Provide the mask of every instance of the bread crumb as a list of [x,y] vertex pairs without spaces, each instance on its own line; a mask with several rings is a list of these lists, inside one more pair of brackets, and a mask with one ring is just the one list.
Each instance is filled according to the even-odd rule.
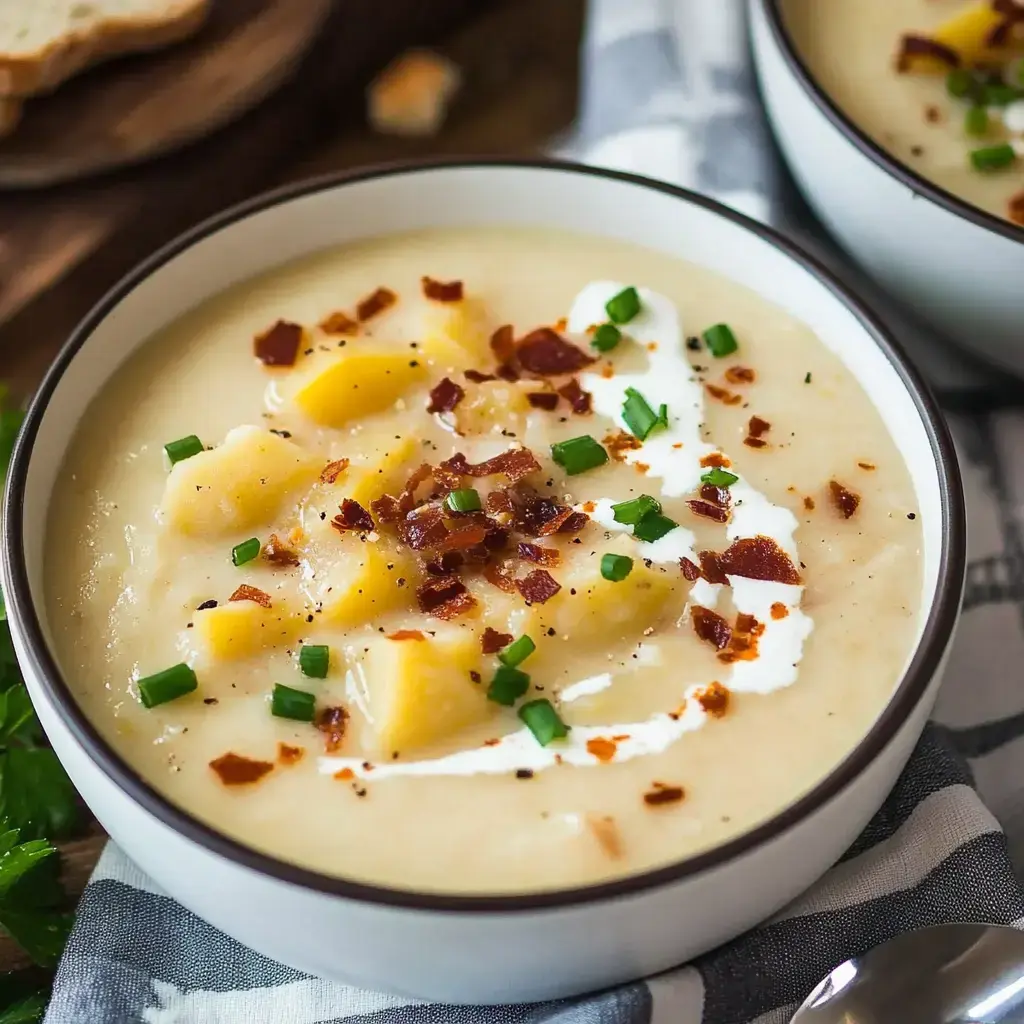
[[461,74],[457,66],[445,57],[431,51],[418,49],[405,52],[388,65],[369,86],[367,96],[369,121],[374,130],[384,134],[414,137],[424,137],[436,134],[443,124],[449,104],[461,84]]

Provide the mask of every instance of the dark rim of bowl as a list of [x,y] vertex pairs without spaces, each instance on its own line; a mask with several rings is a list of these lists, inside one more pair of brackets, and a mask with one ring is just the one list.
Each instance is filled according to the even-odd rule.
[[994,232],[1012,241],[1024,244],[1024,228],[973,205],[935,184],[889,153],[877,143],[844,113],[819,84],[799,54],[785,23],[781,10],[782,0],[758,0],[765,13],[767,22],[777,45],[790,69],[817,106],[833,125],[840,130],[861,153],[916,194],[932,200],[936,204],[984,229]]
[[[853,782],[888,745],[922,698],[939,667],[958,614],[966,557],[963,493],[953,445],[937,405],[928,388],[882,325],[828,270],[771,229],[698,194],[640,176],[547,159],[480,159],[412,161],[345,172],[287,186],[254,198],[209,219],[169,243],[129,273],[103,297],[78,326],[47,373],[31,403],[12,458],[4,500],[3,568],[8,585],[8,613],[25,639],[31,672],[75,739],[97,766],[127,797],[164,824],[208,851],[277,880],[333,896],[394,907],[447,913],[524,911],[571,906],[635,895],[685,879],[748,853],[806,819]],[[800,265],[852,310],[894,367],[914,401],[930,441],[939,476],[943,542],[935,598],[918,647],[892,699],[865,736],[838,766],[799,799],[756,827],[712,849],[674,864],[603,883],[520,895],[459,895],[400,890],[337,878],[282,861],[232,839],[201,822],[153,789],[106,743],[75,700],[49,648],[31,597],[24,545],[24,496],[35,438],[59,379],[100,322],[141,282],[194,243],[253,214],[303,196],[370,179],[443,170],[489,168],[551,172],[603,178],[653,190],[707,210],[748,230]]]

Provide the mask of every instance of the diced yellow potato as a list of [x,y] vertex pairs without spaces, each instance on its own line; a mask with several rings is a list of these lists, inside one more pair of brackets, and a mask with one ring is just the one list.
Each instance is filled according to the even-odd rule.
[[413,460],[421,448],[417,438],[403,438],[389,441],[384,452],[364,463],[353,463],[344,476],[339,477],[336,485],[344,496],[356,501],[368,510],[371,501],[384,493],[396,494],[402,489],[411,470]]
[[502,429],[518,432],[522,429],[523,419],[530,409],[525,391],[515,384],[499,380],[485,382],[467,387],[466,399],[459,404],[455,411],[456,424],[459,431],[466,434],[483,434]]
[[470,298],[456,303],[430,303],[425,316],[424,333],[419,350],[434,369],[451,370],[472,367],[478,368],[491,361],[487,320],[482,304],[477,300]]
[[413,609],[416,604],[415,593],[419,580],[419,572],[413,560],[406,552],[394,550],[381,542],[366,541],[344,546],[338,560],[322,577],[323,619],[330,624],[347,629],[374,623],[385,614],[404,608]]
[[318,362],[308,380],[301,384],[294,395],[293,401],[300,411],[319,425],[338,428],[351,421],[388,409],[411,388],[425,379],[427,371],[422,361],[410,357],[411,349],[401,351],[348,351],[333,358],[326,366]]
[[161,507],[165,521],[180,532],[192,536],[222,536],[270,523],[296,491],[315,480],[323,464],[322,458],[308,454],[291,442],[256,426],[240,426],[230,431],[220,446],[175,464],[168,477]]
[[553,628],[559,637],[567,637],[574,643],[610,642],[643,634],[643,630],[660,622],[678,617],[685,603],[683,580],[677,568],[657,565],[647,568],[642,562],[642,553],[635,544],[617,543],[606,549],[633,557],[633,569],[624,581],[614,582],[604,579],[600,573],[601,551],[569,571],[554,569],[551,573],[563,587],[553,598],[542,604],[519,607],[510,618],[510,631],[516,635],[526,633],[537,638]]
[[[964,66],[996,59],[1004,52],[993,48],[990,43],[991,34],[1005,19],[995,10],[991,0],[976,0],[938,26],[929,37],[938,43],[954,50],[959,56]],[[904,59],[906,70],[919,72],[948,73],[949,65],[938,58],[924,54],[913,54]]]
[[385,636],[374,636],[367,644],[369,649],[358,663],[365,694],[369,724],[380,755],[387,756],[396,751],[404,755],[418,748],[446,739],[466,727],[483,721],[493,714],[494,706],[486,700],[486,682],[473,682],[472,673],[483,673],[483,657],[476,631],[445,629],[423,639],[390,639]]
[[301,630],[302,617],[289,611],[276,599],[270,609],[252,601],[233,601],[216,607],[195,612],[193,618],[195,635],[209,657],[216,660],[233,660],[247,658],[266,648],[284,646],[293,642]]

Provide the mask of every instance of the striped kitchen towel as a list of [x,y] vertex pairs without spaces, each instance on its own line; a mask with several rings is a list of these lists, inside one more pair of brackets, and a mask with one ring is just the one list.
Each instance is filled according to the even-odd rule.
[[[329,983],[271,962],[219,933],[162,894],[117,850],[109,846],[83,898],[46,1020],[50,1024],[465,1024],[472,1022],[551,1024],[648,1024],[772,1024],[785,1022],[816,982],[837,964],[908,928],[953,919],[1024,923],[1024,893],[1013,868],[1024,854],[1024,693],[1018,682],[1024,651],[1024,406],[1015,409],[1016,388],[978,371],[885,305],[885,311],[932,378],[952,418],[968,492],[970,563],[965,612],[937,713],[886,804],[840,863],[815,887],[766,924],[714,952],[664,975],[604,993],[548,1004],[494,1008],[423,1005]],[[691,186],[786,230],[836,263],[777,161],[758,103],[745,45],[742,0],[593,0],[587,30],[583,107],[577,134],[561,150],[578,158]]]

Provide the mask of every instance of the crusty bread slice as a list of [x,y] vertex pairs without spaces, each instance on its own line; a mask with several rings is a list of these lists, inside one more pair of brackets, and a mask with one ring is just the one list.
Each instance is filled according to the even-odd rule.
[[130,53],[160,48],[186,38],[201,28],[213,0],[0,0],[0,96],[28,96],[52,90],[79,71],[102,60]]

